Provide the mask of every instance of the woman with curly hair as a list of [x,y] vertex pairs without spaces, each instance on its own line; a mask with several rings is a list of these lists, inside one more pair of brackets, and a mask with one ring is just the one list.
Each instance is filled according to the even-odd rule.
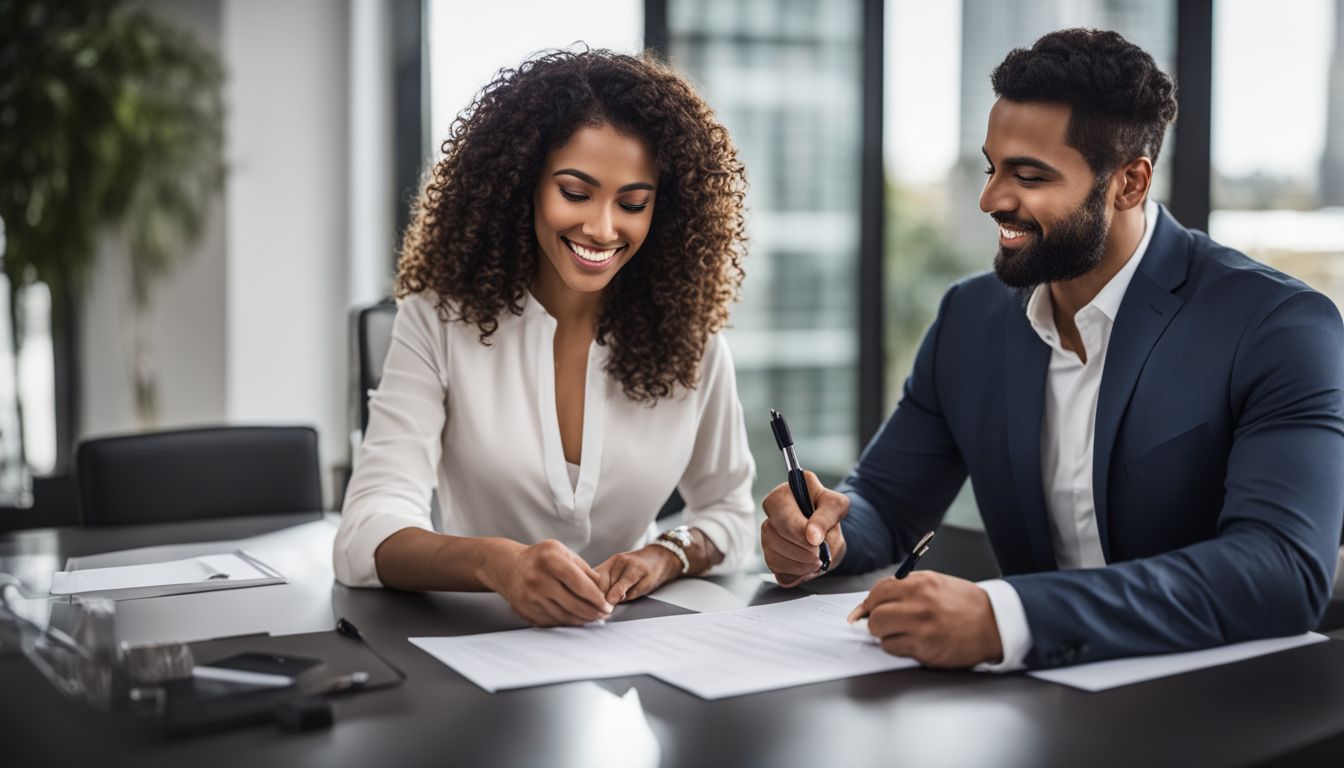
[[[655,61],[599,50],[548,52],[500,74],[454,124],[404,239],[396,285],[399,308],[380,386],[371,396],[369,423],[348,491],[334,553],[337,578],[345,584],[420,590],[488,590],[500,593],[520,617],[537,626],[587,623],[681,575],[739,565],[754,548],[752,484],[754,474],[729,351],[720,334],[742,281],[744,172],[726,131],[683,78]],[[657,536],[653,518],[675,487],[686,502],[685,526]],[[441,531],[432,530],[430,491],[438,490]]]

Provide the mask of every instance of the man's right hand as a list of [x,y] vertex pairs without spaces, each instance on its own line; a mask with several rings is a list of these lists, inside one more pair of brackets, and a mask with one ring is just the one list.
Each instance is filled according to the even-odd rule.
[[805,475],[815,514],[809,519],[804,517],[793,497],[787,482],[775,487],[762,502],[766,517],[761,530],[761,543],[765,561],[781,587],[790,588],[819,576],[821,565],[818,553],[819,543],[826,540],[831,554],[831,567],[836,566],[843,559],[846,548],[840,524],[847,514],[850,504],[848,497],[824,487],[814,473],[807,471]]
[[614,607],[603,597],[607,587],[604,578],[576,554],[556,540],[546,540],[528,547],[519,547],[512,556],[498,563],[493,586],[509,603],[513,611],[535,627],[578,625],[609,617]]

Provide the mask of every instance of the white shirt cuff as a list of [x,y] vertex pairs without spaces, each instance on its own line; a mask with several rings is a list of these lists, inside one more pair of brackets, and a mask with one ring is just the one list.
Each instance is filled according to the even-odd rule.
[[981,663],[974,668],[978,671],[997,672],[1010,672],[1024,669],[1026,656],[1032,645],[1032,637],[1020,597],[1012,585],[1000,578],[975,583],[988,595],[998,628],[1004,658],[998,663]]
[[428,515],[388,511],[377,513],[360,513],[352,509],[343,512],[333,547],[333,569],[337,582],[350,587],[383,587],[377,572],[375,557],[376,550],[387,538],[403,529],[412,527],[433,530]]

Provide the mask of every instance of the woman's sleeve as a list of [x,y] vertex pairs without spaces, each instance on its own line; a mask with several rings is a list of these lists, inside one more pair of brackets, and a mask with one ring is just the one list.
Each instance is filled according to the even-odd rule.
[[756,469],[749,449],[742,408],[738,397],[734,367],[726,341],[717,333],[707,343],[701,380],[698,386],[700,411],[694,445],[688,466],[678,485],[678,490],[686,504],[684,519],[685,525],[700,529],[726,557],[711,573],[740,569],[755,549],[754,501],[751,493]]
[[430,296],[418,294],[405,298],[399,305],[379,387],[370,395],[369,420],[345,497],[340,525],[335,538],[333,561],[335,576],[343,585],[361,587],[381,587],[374,559],[375,550],[393,533],[406,528],[432,529],[429,508],[442,450],[441,435],[445,420],[447,333]]

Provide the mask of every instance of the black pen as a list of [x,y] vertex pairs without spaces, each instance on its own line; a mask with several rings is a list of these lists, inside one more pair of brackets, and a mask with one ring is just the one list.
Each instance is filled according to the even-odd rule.
[[[778,446],[785,458],[788,482],[794,498],[805,518],[811,518],[814,512],[804,473],[798,461],[790,433],[783,416],[778,411],[771,409],[771,428]],[[820,573],[824,573],[830,568],[831,560],[828,544],[823,540],[818,547],[818,553],[821,564]]]
[[894,578],[898,579],[903,579],[911,572],[918,561],[930,548],[934,536],[934,532],[930,531],[923,536],[914,547],[911,553],[902,563],[894,574]]
[[[910,553],[897,569],[894,575],[894,579],[901,580],[907,577],[922,556],[929,551],[935,532],[931,530],[919,540]],[[864,609],[865,601],[854,608],[848,616],[847,621],[851,624],[869,615]]]
[[[368,643],[358,628],[346,618],[341,617],[337,619],[335,630],[340,634],[360,643],[380,661],[394,672],[397,676],[399,681],[404,681],[407,676],[402,670],[387,659]],[[364,680],[356,685],[364,685],[368,680],[366,673],[355,673],[359,674],[365,674]]]

